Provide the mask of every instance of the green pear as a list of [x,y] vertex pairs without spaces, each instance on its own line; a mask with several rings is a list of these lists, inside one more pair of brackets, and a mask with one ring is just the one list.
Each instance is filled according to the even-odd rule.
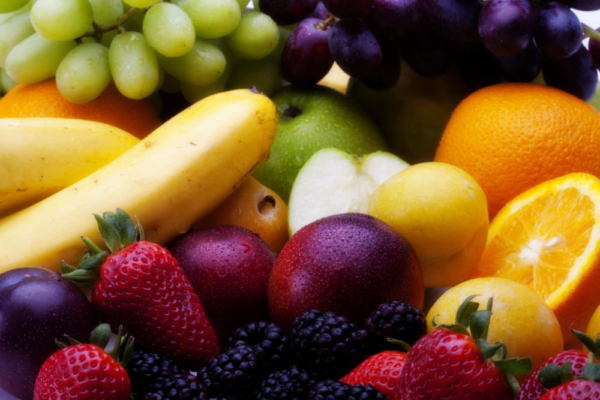
[[402,60],[400,80],[394,88],[383,91],[373,91],[354,79],[350,81],[347,93],[363,107],[378,126],[388,143],[392,152],[411,164],[433,160],[439,141],[452,112],[456,107],[471,91],[457,70],[453,68],[443,76],[432,78],[421,76],[414,71]]
[[291,188],[298,172],[309,157],[322,148],[334,147],[359,156],[380,150],[387,151],[387,145],[383,137],[373,122],[355,102],[343,94],[331,88],[320,86],[309,88],[299,88],[289,84],[273,95],[272,99],[277,105],[279,120],[276,136],[271,148],[269,160],[258,166],[254,174],[255,178],[281,196],[284,201],[288,201]]
[[312,222],[327,216],[343,213],[368,213],[369,200],[373,192],[386,180],[410,165],[391,153],[380,151],[371,153],[362,157],[357,157],[335,148],[326,148],[318,151],[306,162],[298,174],[291,191],[288,207],[288,220],[290,235]]

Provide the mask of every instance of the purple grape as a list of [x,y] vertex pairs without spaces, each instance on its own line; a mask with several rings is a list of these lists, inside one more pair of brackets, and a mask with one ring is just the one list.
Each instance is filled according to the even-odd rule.
[[339,18],[353,20],[365,18],[371,10],[375,0],[322,0],[327,9],[334,15]]
[[286,42],[281,55],[281,70],[284,78],[291,83],[301,86],[307,86],[316,84],[326,75],[333,65],[333,59],[329,48],[328,39],[328,33],[331,26],[323,21],[315,18],[306,19],[299,23]]
[[535,32],[535,38],[538,46],[546,57],[557,59],[567,57],[573,54],[580,47],[583,37],[583,28],[576,14],[563,4],[556,1],[552,1],[542,6],[537,15],[537,24]]
[[479,42],[478,29],[478,22],[480,13],[482,8],[479,0],[422,0],[421,3],[423,14],[426,22],[430,28],[446,39],[461,44],[467,44]]
[[488,0],[482,10],[479,21],[479,34],[486,48],[495,55],[507,57],[516,55],[525,49],[532,39],[535,26],[535,16],[528,0]]
[[442,38],[425,25],[420,25],[404,37],[395,39],[401,54],[404,59],[414,71],[423,76],[430,77],[440,76],[447,72],[453,62],[456,49],[454,45]]
[[287,25],[296,23],[301,21],[310,15],[315,9],[319,0],[259,0],[259,7],[260,11],[268,15],[279,25]]
[[461,75],[467,84],[474,90],[502,82],[502,77],[495,61],[491,53],[484,47],[476,47],[466,50],[458,51],[457,64]]
[[532,40],[528,46],[521,52],[514,56],[506,57],[492,55],[497,63],[497,67],[503,80],[510,82],[531,82],[534,78],[538,76],[541,67],[542,53],[533,40]]
[[600,0],[562,0],[560,1],[569,7],[579,10],[587,11],[591,11],[600,9]]
[[387,38],[380,38],[379,43],[381,47],[382,57],[382,62],[378,71],[369,76],[366,76],[360,79],[362,83],[371,89],[376,90],[385,90],[393,88],[399,80],[401,70],[399,53],[395,45],[391,39]]
[[380,35],[394,37],[398,37],[403,36],[420,24],[422,17],[421,5],[420,0],[375,0],[372,10],[365,20],[373,32]]
[[587,48],[582,43],[579,48],[574,54],[569,57],[561,59],[552,59],[544,57],[542,61],[542,72],[547,85],[560,89],[586,101],[590,100],[595,93],[598,83],[598,74],[591,55]]
[[43,268],[30,267],[11,270],[0,275],[0,387],[21,399],[31,399],[37,373],[44,361],[58,349],[54,339],[65,340],[65,334],[82,342],[89,342],[89,335],[98,323],[91,304],[79,289],[56,273]]
[[319,2],[313,11],[307,18],[316,18],[321,20],[325,20],[331,15],[325,6],[322,2]]

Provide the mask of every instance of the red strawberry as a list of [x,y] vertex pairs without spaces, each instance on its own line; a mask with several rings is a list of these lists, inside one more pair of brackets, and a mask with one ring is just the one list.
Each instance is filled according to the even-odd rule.
[[[139,226],[136,228],[130,218],[121,209],[114,213],[104,213],[104,219],[96,216],[104,240],[113,254],[109,256],[94,245],[89,243],[93,253],[83,258],[78,270],[63,264],[64,276],[80,283],[95,281],[92,296],[92,302],[102,319],[110,323],[113,328],[122,324],[136,341],[149,349],[168,357],[186,363],[202,365],[219,353],[217,338],[206,315],[199,299],[175,258],[163,247],[143,240],[143,232]],[[100,271],[98,281],[98,273],[94,266],[99,267]],[[141,241],[137,241],[138,229]]]
[[600,399],[600,383],[592,381],[575,379],[551,389],[542,396],[539,400],[585,400]]
[[403,366],[407,358],[407,354],[400,351],[384,351],[371,356],[365,360],[339,381],[351,385],[360,384],[364,386],[371,383],[378,391],[387,396],[392,394],[399,378]]
[[[131,383],[125,368],[114,359],[112,353],[119,354],[119,346],[115,345],[114,349],[109,354],[95,344],[75,344],[63,348],[50,356],[41,367],[36,380],[34,390],[34,400],[93,400],[98,399],[129,400],[131,393]],[[106,339],[101,346],[105,345],[111,330],[107,325],[102,325],[94,331],[104,330],[109,333],[105,334]],[[130,340],[127,344],[125,352],[130,352],[134,343]],[[117,339],[117,343],[122,343],[120,334]]]
[[505,360],[506,349],[503,343],[488,344],[485,340],[491,314],[491,300],[488,304],[487,310],[476,311],[479,305],[471,301],[474,296],[469,296],[457,312],[457,325],[442,326],[418,340],[409,352],[394,392],[388,400],[442,400],[447,399],[476,400],[511,400],[513,396],[515,379],[510,375],[505,375],[506,372],[520,374],[528,372],[531,367],[531,359]]

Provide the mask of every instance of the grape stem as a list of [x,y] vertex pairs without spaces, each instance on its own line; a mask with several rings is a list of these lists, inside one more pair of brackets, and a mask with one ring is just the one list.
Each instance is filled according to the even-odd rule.
[[582,24],[583,30],[585,36],[590,38],[592,40],[596,40],[594,41],[600,42],[600,32],[599,32],[587,25],[583,23]]
[[95,31],[84,34],[81,38],[78,39],[79,42],[83,37],[92,37],[98,42],[100,42],[103,34],[113,30],[118,29],[120,33],[126,32],[124,25],[140,8],[133,7],[125,13],[118,17],[116,23],[114,24],[103,27],[94,22],[92,24]]

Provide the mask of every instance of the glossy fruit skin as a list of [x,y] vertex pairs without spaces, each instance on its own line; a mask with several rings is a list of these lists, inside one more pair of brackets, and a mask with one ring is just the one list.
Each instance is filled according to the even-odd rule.
[[391,396],[400,377],[401,371],[407,359],[407,353],[399,351],[388,350],[373,355],[365,360],[346,375],[339,380],[342,382],[351,385],[359,384],[364,385],[371,384],[380,392],[387,396]]
[[101,277],[95,284],[92,295],[92,303],[101,316],[102,320],[110,323],[113,331],[117,331],[119,325],[123,325],[138,343],[163,355],[184,362],[201,365],[218,354],[219,350],[216,335],[192,286],[175,259],[167,250],[156,244],[141,240],[130,245],[123,250],[107,258],[101,268]]
[[586,400],[600,397],[600,383],[586,380],[573,380],[551,389],[539,399],[542,400]]
[[581,376],[584,367],[587,363],[588,353],[578,350],[565,350],[549,358],[531,373],[527,377],[521,384],[517,397],[517,400],[537,400],[548,391],[542,384],[538,378],[539,373],[544,366],[551,364],[555,364],[561,366],[569,359],[571,363],[571,370],[574,377]]
[[43,364],[38,375],[35,386],[34,400],[59,400],[63,399],[76,400],[84,400],[93,398],[117,400],[129,400],[131,393],[131,383],[125,369],[104,351],[95,345],[87,344],[80,344],[67,347],[56,352]]
[[0,387],[21,399],[31,399],[37,373],[46,359],[57,350],[55,339],[65,340],[64,334],[85,342],[98,322],[92,306],[83,293],[74,285],[56,273],[41,267],[28,267],[15,269],[0,275],[0,347]]
[[244,228],[230,225],[210,229],[190,231],[182,236],[169,246],[169,249],[183,270],[201,301],[207,316],[222,343],[234,329],[251,322],[261,321],[268,319],[267,290],[268,280],[275,261],[276,255],[259,236]]
[[484,361],[476,344],[471,337],[444,329],[438,329],[420,339],[412,348],[404,365],[394,393],[388,400],[460,399],[465,400],[485,399],[490,400],[508,400],[513,399],[501,373],[491,361]]
[[365,214],[349,213],[325,217],[302,228],[287,242],[277,259],[269,280],[268,294],[269,308],[272,321],[285,329],[289,328],[295,318],[312,309],[335,312],[346,317],[352,322],[361,324],[379,304],[396,300],[407,302],[418,308],[422,308],[424,295],[423,278],[416,254],[408,242],[385,223]]

